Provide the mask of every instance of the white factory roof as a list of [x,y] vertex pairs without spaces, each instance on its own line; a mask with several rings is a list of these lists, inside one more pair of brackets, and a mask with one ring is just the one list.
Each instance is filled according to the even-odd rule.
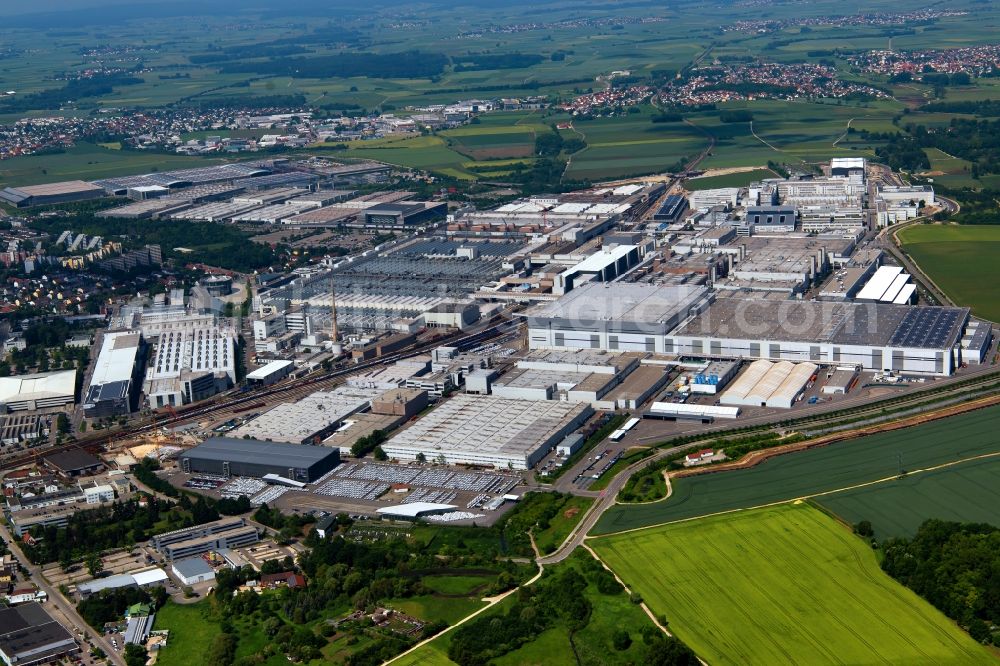
[[731,405],[781,407],[788,408],[819,367],[809,361],[797,364],[786,361],[772,362],[765,360],[758,360],[751,364],[744,372],[720,397],[720,402],[724,405]]
[[279,360],[270,362],[270,363],[247,374],[247,380],[261,380],[267,378],[278,371],[293,365],[293,361],[287,360]]
[[894,302],[896,298],[904,287],[908,282],[910,277],[909,274],[903,273],[897,276],[879,300],[888,303]]
[[894,300],[893,303],[901,305],[904,305],[908,303],[916,290],[916,285],[911,283],[904,286]]
[[630,196],[640,191],[644,188],[644,185],[638,184],[632,184],[630,185],[626,185],[620,186],[612,190],[614,195],[623,196]]
[[412,457],[423,452],[429,461],[443,454],[452,462],[474,462],[487,459],[504,464],[508,461],[523,468],[526,459],[552,438],[559,436],[569,423],[585,416],[591,411],[589,405],[557,401],[538,401],[460,394],[443,403],[386,442],[382,447],[389,456]]
[[835,158],[831,159],[831,168],[860,169],[864,169],[866,164],[865,158],[859,158],[853,157],[851,158]]
[[155,568],[145,571],[133,573],[132,576],[136,583],[138,585],[142,586],[164,581],[168,579],[166,572],[160,568]]
[[664,322],[688,310],[707,295],[706,287],[695,285],[654,285],[638,283],[596,283],[592,282],[572,290],[558,300],[538,305],[527,312],[529,318],[548,318],[586,321]]
[[902,273],[903,268],[892,266],[881,266],[873,275],[863,288],[858,293],[855,298],[858,300],[879,300],[892,284],[895,279]]
[[597,272],[602,270],[626,256],[638,247],[634,245],[619,245],[608,249],[603,249],[591,255],[575,266],[572,270],[580,272]]
[[153,568],[148,570],[132,573],[122,573],[77,584],[77,591],[83,593],[95,593],[107,589],[116,589],[133,585],[142,586],[167,580],[167,574],[160,568]]
[[655,402],[650,407],[649,414],[655,416],[687,417],[702,418],[737,418],[740,410],[736,407],[664,402]]
[[588,203],[564,203],[553,208],[550,212],[557,214],[579,214],[589,209],[594,204]]
[[268,441],[300,443],[319,432],[353,414],[369,407],[372,399],[378,396],[382,391],[378,389],[341,386],[329,391],[318,391],[297,402],[280,404],[232,432],[230,436],[238,438],[248,436],[253,439]]
[[38,400],[48,398],[67,396],[73,397],[75,393],[75,387],[76,369],[63,371],[0,378],[0,404],[15,401]]
[[382,515],[396,516],[412,518],[416,518],[426,513],[432,512],[437,513],[453,511],[459,507],[454,505],[428,502],[414,502],[410,503],[380,508],[375,512]]
[[141,336],[138,331],[123,331],[121,332],[107,333],[104,337],[101,350],[97,359],[91,381],[91,385],[100,385],[112,382],[131,380],[136,359],[139,349],[139,344]]

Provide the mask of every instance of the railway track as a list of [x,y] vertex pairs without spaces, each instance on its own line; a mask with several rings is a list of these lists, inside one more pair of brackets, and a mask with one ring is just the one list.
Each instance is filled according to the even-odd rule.
[[3,468],[13,468],[38,462],[43,458],[59,452],[71,450],[84,450],[92,453],[100,451],[115,441],[126,439],[163,428],[186,424],[210,416],[230,412],[239,414],[241,408],[247,411],[273,403],[275,398],[284,399],[302,397],[325,387],[332,387],[345,377],[370,368],[388,364],[425,353],[438,346],[453,346],[463,351],[476,347],[483,343],[508,336],[521,325],[516,321],[502,320],[497,323],[491,321],[487,328],[470,334],[456,333],[418,344],[392,354],[344,368],[339,368],[267,388],[230,395],[178,410],[171,417],[139,421],[123,430],[92,436],[86,439],[37,450],[2,462]]

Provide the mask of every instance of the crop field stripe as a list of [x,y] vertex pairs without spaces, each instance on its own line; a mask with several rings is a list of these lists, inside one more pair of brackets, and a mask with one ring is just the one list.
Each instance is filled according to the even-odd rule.
[[[771,508],[786,504],[809,500],[871,487],[899,480],[899,474],[840,488],[823,491],[748,507],[742,507],[688,517],[656,524],[618,531],[589,536],[588,539],[600,539],[635,532],[654,529],[666,526],[742,512]],[[992,453],[982,454],[959,460],[947,462],[931,467],[907,471],[907,478],[920,474],[931,473],[971,462],[985,460],[993,458],[1000,458],[1000,451]],[[654,504],[669,501],[668,498],[642,504]],[[730,474],[734,472],[722,472],[719,474]],[[793,453],[787,455],[800,455],[800,453]]]
[[923,521],[929,518],[967,522],[1000,523],[1000,487],[995,483],[1000,470],[1000,459],[990,459],[971,466],[946,467],[916,476],[909,476],[893,484],[864,488],[819,498],[817,503],[826,510],[835,513],[848,523],[867,519],[873,524],[877,536],[882,539],[892,536],[912,536]]
[[1000,454],[1000,444],[994,436],[996,419],[1000,416],[1000,406],[993,406],[918,426],[870,435],[830,445],[777,457],[762,466],[674,480],[672,498],[641,505],[617,504],[607,511],[591,532],[595,535],[632,531],[658,525],[763,506],[771,506],[796,499],[810,498],[894,479],[897,475],[897,455],[902,453],[904,463],[912,473],[929,471],[970,460],[987,459]]
[[665,613],[673,631],[710,663],[984,663],[990,655],[934,608],[881,572],[870,548],[841,525],[812,506],[801,502],[735,515],[706,518],[698,525],[671,525],[641,534],[619,535],[590,542],[601,557],[658,614]]

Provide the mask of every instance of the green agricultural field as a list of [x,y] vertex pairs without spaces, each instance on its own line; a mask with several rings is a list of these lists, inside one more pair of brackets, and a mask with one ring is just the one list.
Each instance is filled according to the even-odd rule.
[[863,437],[819,448],[777,457],[756,468],[674,479],[673,494],[668,500],[642,505],[617,505],[608,510],[594,528],[592,534],[604,534],[765,505],[813,495],[877,480],[893,478],[899,471],[900,458],[905,470],[916,470],[988,453],[1000,451],[1000,442],[996,437],[996,424],[1000,418],[1000,407],[991,407],[915,427]]
[[169,630],[170,634],[167,646],[158,652],[157,663],[163,666],[187,666],[199,663],[194,655],[203,655],[214,638],[222,632],[217,621],[209,617],[209,610],[205,603],[200,602],[192,605],[184,605],[168,603],[156,613],[155,630]]
[[850,531],[815,508],[803,503],[756,510],[593,540],[593,548],[648,605],[655,614],[667,616],[672,631],[709,664],[802,663],[980,664],[991,662],[993,656],[927,602],[880,571],[874,552]]
[[573,155],[571,164],[567,170],[567,178],[597,180],[617,178],[666,171],[682,159],[695,157],[708,147],[708,138],[697,129],[683,123],[652,123],[650,119],[654,112],[653,107],[644,107],[641,113],[615,118],[601,118],[588,121],[574,120],[574,129],[586,140],[587,148]]
[[718,111],[694,114],[688,120],[716,138],[710,155],[700,164],[699,168],[714,168],[759,166],[771,161],[793,164],[821,162],[837,156],[869,156],[873,154],[868,145],[855,134],[847,133],[849,121],[853,127],[862,122],[883,127],[899,109],[898,103],[882,101],[861,101],[837,103],[833,100],[789,102],[770,100],[721,104],[724,109],[747,109],[753,113],[753,123],[721,123]]
[[404,598],[386,600],[385,605],[428,622],[441,621],[452,624],[465,617],[482,607],[484,603],[477,599],[454,596],[446,596],[427,595]]
[[697,191],[717,188],[744,187],[753,182],[768,178],[779,177],[769,169],[753,169],[755,170],[743,171],[729,174],[688,179],[684,184],[684,188],[689,191]]
[[1000,525],[1000,486],[996,482],[1000,475],[1000,458],[974,461],[925,473],[912,475],[897,481],[828,495],[815,499],[818,503],[852,525],[865,519],[871,522],[879,539],[896,536],[912,537],[921,523],[930,518],[959,522],[981,522]]
[[995,280],[997,258],[1000,254],[1000,226],[919,225],[910,227],[898,233],[904,249],[928,276],[958,304],[971,307],[976,315],[995,322],[1000,321],[1000,301],[996,297],[993,285]]
[[967,187],[976,188],[980,185],[971,177],[971,162],[949,155],[936,148],[926,148],[925,151],[930,161],[931,167],[926,176],[935,182],[951,188],[958,188]]
[[0,162],[0,187],[36,184],[78,179],[89,180],[157,171],[198,167],[221,163],[225,160],[217,159],[118,150],[114,150],[91,144],[81,143],[59,154],[22,156]]

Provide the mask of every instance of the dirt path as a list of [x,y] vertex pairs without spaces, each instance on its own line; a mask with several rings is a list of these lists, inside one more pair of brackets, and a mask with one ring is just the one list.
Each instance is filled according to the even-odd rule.
[[[395,662],[428,644],[439,637],[453,630],[478,616],[518,591],[521,586],[516,586],[510,590],[499,595],[481,599],[488,604],[430,637],[419,642],[409,649],[385,662],[387,664]],[[544,570],[540,564],[539,569],[536,575],[522,585],[525,587],[530,586],[540,578]]]
[[755,131],[753,125],[752,119],[749,123],[749,128],[753,137],[759,141],[766,146],[779,153],[784,153],[782,151],[758,135]]

